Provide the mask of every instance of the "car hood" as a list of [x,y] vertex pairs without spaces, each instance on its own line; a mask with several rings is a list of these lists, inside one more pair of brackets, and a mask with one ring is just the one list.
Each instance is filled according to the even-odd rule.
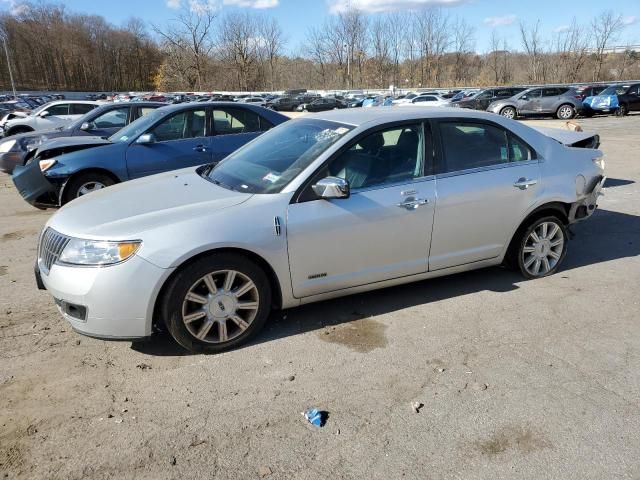
[[194,218],[207,219],[213,212],[237,205],[251,198],[252,194],[237,192],[220,187],[201,177],[193,167],[151,176],[119,184],[74,200],[58,211],[47,224],[61,233],[81,238],[111,240],[143,238],[145,232],[170,223],[186,222]]
[[93,136],[79,136],[75,137],[60,137],[49,140],[41,144],[38,148],[36,155],[48,150],[67,147],[78,146],[82,145],[93,146],[112,144],[113,142],[110,141],[101,137]]

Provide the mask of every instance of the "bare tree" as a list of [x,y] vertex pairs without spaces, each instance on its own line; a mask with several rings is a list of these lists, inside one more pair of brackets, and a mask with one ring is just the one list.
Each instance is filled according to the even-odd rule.
[[553,60],[552,75],[557,81],[571,83],[577,81],[580,72],[588,59],[589,54],[590,32],[578,25],[575,17],[569,26],[556,34],[555,45],[554,52],[551,53]]
[[454,24],[454,35],[453,44],[455,60],[454,69],[454,80],[456,84],[468,81],[468,75],[470,64],[468,56],[473,52],[475,40],[474,37],[475,29],[471,26],[463,19],[457,18]]
[[527,56],[528,64],[528,79],[530,82],[539,83],[543,81],[543,64],[542,59],[543,53],[542,44],[540,36],[540,21],[538,20],[533,27],[529,27],[523,22],[521,22],[519,28],[520,28],[521,42]]
[[233,65],[236,69],[239,89],[249,91],[251,73],[258,60],[258,27],[254,17],[246,13],[230,13],[223,20],[222,27],[219,38],[219,51],[224,59]]
[[258,32],[260,36],[260,42],[269,66],[269,72],[270,86],[271,90],[275,90],[276,78],[276,68],[278,59],[282,54],[285,43],[285,38],[279,23],[274,19],[267,20],[262,18],[258,26]]
[[391,67],[390,56],[390,44],[388,26],[387,20],[381,17],[377,17],[370,25],[370,39],[372,51],[372,55],[371,59],[373,64],[375,85],[380,88],[384,87]]
[[[178,70],[181,75],[186,76],[190,87],[202,89],[204,76],[210,53],[213,47],[212,36],[216,15],[213,8],[205,7],[195,8],[190,4],[184,6],[176,18],[164,30],[154,25],[153,29],[164,41],[165,47],[172,58],[172,66],[182,65]],[[193,75],[190,74],[189,70],[193,70]]]
[[594,81],[600,80],[602,68],[606,55],[607,48],[609,47],[611,42],[616,40],[618,36],[624,27],[622,16],[614,14],[610,9],[592,20],[591,25],[595,46],[595,68],[593,78]]

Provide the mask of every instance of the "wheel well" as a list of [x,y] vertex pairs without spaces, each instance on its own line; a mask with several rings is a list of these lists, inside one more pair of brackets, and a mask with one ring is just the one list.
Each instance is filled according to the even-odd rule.
[[64,192],[68,184],[80,176],[90,173],[99,173],[105,175],[109,177],[116,183],[120,183],[120,179],[114,174],[110,171],[105,169],[97,168],[90,168],[81,170],[71,175],[65,182],[60,192],[60,198],[63,198]]
[[564,106],[569,106],[574,109],[577,108],[574,105],[569,102],[565,102],[565,103],[560,104],[557,109],[558,110]]
[[166,290],[175,276],[185,268],[203,257],[216,253],[235,253],[247,257],[263,269],[270,283],[272,291],[272,308],[279,309],[282,307],[282,294],[280,284],[277,275],[269,263],[260,256],[253,252],[239,248],[222,248],[205,251],[188,259],[178,266],[164,282],[158,293],[154,303],[153,316],[153,322],[160,318],[159,311],[160,304]]
[[528,227],[531,223],[540,218],[551,215],[556,216],[567,226],[569,223],[568,216],[570,205],[562,202],[555,202],[551,203],[545,204],[537,208],[526,217],[521,223],[511,239],[506,256],[510,256],[517,244],[521,232]]
[[7,136],[10,136],[16,134],[30,132],[34,132],[33,128],[27,126],[23,126],[22,125],[11,128],[7,133]]

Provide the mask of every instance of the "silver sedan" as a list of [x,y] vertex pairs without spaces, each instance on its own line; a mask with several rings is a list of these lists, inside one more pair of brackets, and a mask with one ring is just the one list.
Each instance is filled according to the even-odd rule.
[[184,169],[121,184],[73,201],[50,218],[40,238],[36,274],[40,286],[50,291],[63,315],[79,333],[101,338],[137,338],[150,336],[156,327],[168,330],[180,345],[195,352],[217,352],[245,343],[262,327],[273,309],[283,309],[330,298],[504,263],[518,269],[526,279],[537,279],[557,272],[567,252],[567,225],[591,216],[604,180],[604,161],[598,149],[565,147],[573,132],[563,132],[559,140],[512,120],[487,113],[454,109],[402,108],[333,111],[292,120],[264,134],[217,164]]

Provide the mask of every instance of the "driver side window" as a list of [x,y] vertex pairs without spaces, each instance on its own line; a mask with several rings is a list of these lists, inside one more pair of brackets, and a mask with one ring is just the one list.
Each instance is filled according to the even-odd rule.
[[67,104],[60,104],[52,106],[44,109],[49,113],[50,116],[55,116],[68,115],[69,109],[69,105]]
[[352,189],[364,188],[412,180],[423,175],[424,157],[424,138],[422,125],[420,123],[400,126],[374,132],[359,140],[337,158],[332,161],[328,168],[329,175],[345,179],[349,182]]

